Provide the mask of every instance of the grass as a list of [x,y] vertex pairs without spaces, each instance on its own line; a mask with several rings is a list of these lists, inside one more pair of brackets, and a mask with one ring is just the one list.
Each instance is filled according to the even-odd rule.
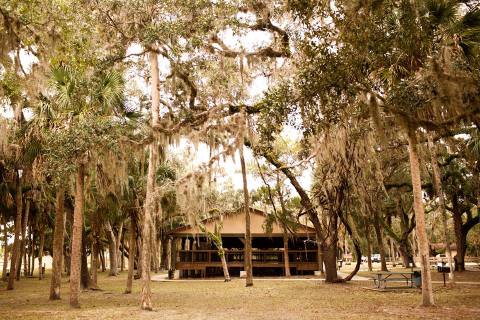
[[[424,308],[419,306],[421,295],[417,289],[394,292],[378,292],[365,289],[371,283],[365,282],[354,282],[346,284],[325,284],[318,281],[288,281],[274,280],[254,282],[254,287],[244,288],[244,280],[236,279],[229,283],[204,281],[176,282],[152,282],[154,312],[140,311],[140,280],[134,281],[134,293],[129,295],[123,294],[127,274],[123,273],[117,277],[107,277],[104,273],[99,276],[99,285],[103,291],[85,291],[81,293],[81,309],[71,309],[68,305],[68,285],[66,277],[62,283],[62,300],[48,302],[49,280],[24,279],[16,283],[15,291],[5,291],[5,284],[1,284],[0,295],[0,319],[149,319],[153,318],[166,319],[338,319],[475,319],[480,313],[480,285],[459,285],[454,288],[444,288],[440,285],[434,285],[435,291],[436,307]],[[480,281],[480,271],[468,276],[470,280]]]

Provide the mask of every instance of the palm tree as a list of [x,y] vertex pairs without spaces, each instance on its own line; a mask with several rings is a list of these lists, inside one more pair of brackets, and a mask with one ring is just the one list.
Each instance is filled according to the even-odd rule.
[[[153,221],[152,217],[155,210],[154,196],[155,188],[155,178],[158,155],[158,148],[155,141],[150,144],[149,149],[147,180],[146,194],[145,198],[144,213],[142,231],[142,297],[141,308],[144,310],[152,310],[150,279],[151,249],[151,229]],[[151,78],[151,97],[152,101],[151,110],[151,126],[154,127],[158,125],[159,117],[160,100],[159,83],[159,76],[158,57],[156,52],[149,52],[149,58]]]
[[[444,119],[458,115],[459,108],[462,113],[467,105],[457,104],[457,95],[463,95],[463,92],[453,92],[445,88],[452,84],[447,75],[451,72],[455,60],[448,61],[447,55],[452,49],[452,45],[460,47],[467,58],[472,50],[480,44],[480,39],[471,36],[480,26],[480,12],[478,8],[469,11],[464,15],[459,15],[459,1],[427,1],[425,9],[429,14],[429,23],[426,31],[431,31],[440,41],[440,47],[436,48],[434,43],[427,52],[434,55],[427,72],[426,78],[431,77],[428,72],[432,72],[435,79],[439,84],[440,95],[446,94],[446,102],[441,102],[435,98],[428,113],[433,119],[441,123]],[[434,305],[429,259],[429,245],[425,222],[425,211],[422,198],[422,192],[418,150],[417,128],[421,126],[415,117],[416,111],[414,116],[407,119],[405,116],[399,116],[400,120],[404,125],[404,130],[407,138],[412,182],[417,235],[419,247],[420,261],[422,265],[422,287],[423,305]],[[456,81],[468,81],[467,76],[461,75]],[[417,15],[419,14],[418,7],[414,6]],[[465,38],[457,40],[463,34]],[[412,72],[418,73],[415,67]],[[438,109],[443,110],[439,113]]]
[[3,234],[4,248],[3,253],[4,255],[3,260],[2,281],[7,281],[7,272],[8,258],[10,253],[8,249],[8,232],[7,223],[10,219],[9,212],[14,206],[14,201],[12,196],[10,192],[9,185],[6,175],[7,171],[3,163],[0,159],[0,218],[3,225]]
[[252,255],[252,244],[250,226],[251,226],[250,219],[249,193],[247,183],[247,177],[245,161],[244,156],[244,148],[243,143],[239,147],[239,152],[241,168],[242,172],[243,188],[244,200],[245,222],[245,234],[244,267],[246,274],[246,287],[253,286],[253,278]]
[[[76,164],[72,169],[75,173],[76,186],[75,191],[74,218],[73,222],[71,251],[70,302],[71,307],[79,307],[80,272],[81,262],[83,223],[85,193],[85,175],[94,150],[98,153],[103,148],[108,147],[110,133],[114,134],[116,122],[110,122],[111,115],[121,104],[123,84],[120,74],[114,71],[105,72],[101,70],[91,78],[74,67],[60,66],[52,69],[52,86],[55,92],[53,103],[57,107],[58,117],[64,124],[55,130],[55,140],[50,136],[51,143],[57,142],[57,150],[52,147],[47,151],[61,153],[61,156],[76,160]],[[75,144],[82,147],[71,151],[67,147],[71,140],[76,140]]]

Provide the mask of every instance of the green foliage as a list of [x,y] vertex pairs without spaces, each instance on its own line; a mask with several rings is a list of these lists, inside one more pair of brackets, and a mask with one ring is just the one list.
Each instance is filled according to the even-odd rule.
[[455,20],[458,10],[458,1],[452,0],[428,0],[425,5],[429,20],[431,24],[436,25],[442,25],[451,23]]
[[176,181],[177,177],[177,174],[174,168],[167,163],[163,163],[157,167],[156,178],[156,182],[161,185],[168,182],[172,182]]

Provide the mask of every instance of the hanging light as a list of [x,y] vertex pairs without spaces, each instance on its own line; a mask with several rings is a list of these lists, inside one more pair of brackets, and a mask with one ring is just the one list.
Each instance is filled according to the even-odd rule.
[[21,177],[22,179],[23,171],[22,169],[18,169],[18,173],[20,179]]

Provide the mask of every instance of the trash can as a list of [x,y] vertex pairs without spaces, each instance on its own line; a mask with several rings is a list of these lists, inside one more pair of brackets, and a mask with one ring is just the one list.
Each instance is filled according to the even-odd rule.
[[444,263],[440,264],[442,265],[437,265],[437,272],[444,273],[449,273],[450,271],[450,267],[448,266]]
[[412,281],[413,285],[418,288],[421,288],[422,280],[421,276],[421,272],[419,271],[415,271],[413,272]]

